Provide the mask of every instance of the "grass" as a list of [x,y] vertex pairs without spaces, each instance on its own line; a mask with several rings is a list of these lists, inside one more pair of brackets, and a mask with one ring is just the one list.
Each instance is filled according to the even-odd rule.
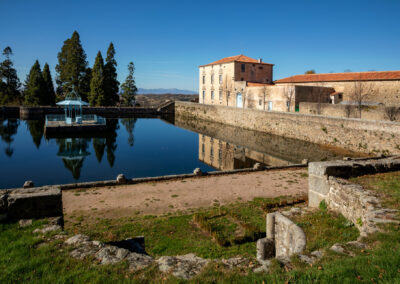
[[[208,208],[197,210],[192,214],[184,213],[162,216],[147,216],[135,215],[129,218],[113,220],[109,219],[91,219],[87,217],[66,217],[66,229],[70,234],[79,233],[86,233],[93,239],[105,241],[117,240],[138,235],[144,235],[146,240],[146,251],[154,256],[194,253],[199,256],[207,258],[225,258],[240,255],[255,258],[255,242],[235,243],[225,247],[217,244],[210,235],[193,222],[194,214],[203,214],[217,230],[228,230],[227,238],[236,232],[243,224],[265,232],[265,213],[294,203],[294,199],[283,198],[275,199],[263,199],[259,198],[249,202],[239,202],[217,208]],[[75,260],[69,256],[69,249],[61,245],[61,241],[51,240],[48,246],[37,246],[45,240],[31,233],[34,229],[42,225],[44,221],[34,221],[33,226],[20,229],[16,223],[0,224],[0,283],[30,282],[35,283],[106,283],[110,282],[125,283],[186,283],[170,275],[159,272],[157,267],[153,266],[138,272],[130,272],[126,263],[103,266],[93,264],[93,260]],[[309,266],[293,259],[293,270],[287,271],[274,260],[269,274],[255,274],[249,269],[238,269],[228,270],[218,263],[211,262],[201,274],[191,280],[192,283],[301,283],[400,283],[400,229],[398,225],[385,226],[386,231],[372,235],[364,241],[370,246],[365,250],[355,249],[355,258],[329,252],[317,265]],[[319,210],[293,218],[307,233],[307,251],[329,247],[336,242],[344,242],[355,239],[358,234],[354,226],[341,216],[328,211],[322,205]],[[392,176],[368,177],[357,178],[357,182],[367,185],[385,196],[386,203],[399,210],[400,194],[400,173]]]

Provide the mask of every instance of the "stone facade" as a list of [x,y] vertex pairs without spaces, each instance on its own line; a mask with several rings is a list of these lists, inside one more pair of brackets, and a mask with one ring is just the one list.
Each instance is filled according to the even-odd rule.
[[[303,102],[300,103],[299,112],[306,114],[317,114],[326,116],[330,116],[348,118],[359,118],[359,110],[356,106],[352,105],[336,104],[323,104]],[[400,107],[374,106],[363,106],[361,110],[361,118],[368,120],[381,120],[400,121]]]
[[369,153],[400,154],[400,123],[385,121],[372,121],[356,119],[350,119],[293,113],[275,112],[268,112],[251,109],[241,109],[232,107],[218,106],[181,102],[176,102],[175,115],[186,119],[212,121],[233,126],[301,140],[324,145],[329,145],[359,152]]
[[[386,105],[400,105],[400,80],[389,80],[383,81],[367,81],[363,84],[365,89],[369,89],[371,95],[365,99],[366,102],[379,103]],[[320,86],[333,88],[337,92],[343,93],[343,101],[353,101],[351,95],[354,89],[355,85],[354,81],[338,81],[334,82],[307,82],[291,83],[291,85],[295,84],[301,86]],[[284,86],[290,85],[290,83],[279,83],[279,79],[276,83],[277,85]]]

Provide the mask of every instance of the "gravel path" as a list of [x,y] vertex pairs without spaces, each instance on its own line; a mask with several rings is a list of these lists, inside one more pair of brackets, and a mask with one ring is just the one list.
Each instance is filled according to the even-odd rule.
[[187,210],[191,208],[209,207],[216,203],[223,205],[237,201],[249,201],[256,197],[270,198],[285,195],[306,195],[308,189],[307,168],[293,169],[275,170],[207,177],[190,178],[181,180],[154,182],[120,186],[88,189],[80,189],[63,191],[63,200],[64,212],[68,215],[88,215],[109,218],[127,217],[133,214],[163,214],[179,210]]

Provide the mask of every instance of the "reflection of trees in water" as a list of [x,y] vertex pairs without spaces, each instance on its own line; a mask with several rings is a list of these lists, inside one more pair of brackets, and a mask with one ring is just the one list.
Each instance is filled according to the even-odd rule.
[[0,119],[0,134],[1,140],[8,144],[5,150],[5,154],[10,157],[13,155],[14,150],[11,146],[11,145],[14,140],[13,136],[16,134],[19,126],[19,120],[17,119]]
[[114,153],[117,147],[116,141],[117,135],[116,130],[119,128],[118,119],[107,119],[106,124],[107,122],[108,129],[110,130],[109,133],[106,138],[106,145],[107,159],[109,163],[110,167],[113,167],[115,160],[115,155]]
[[83,165],[84,160],[86,156],[91,155],[87,150],[89,141],[90,143],[90,138],[68,138],[64,139],[56,139],[56,142],[59,146],[59,152],[56,154],[62,158],[65,168],[69,169],[72,173],[73,176],[76,180],[80,178],[81,169]]
[[132,148],[134,144],[134,137],[133,132],[137,118],[124,118],[122,119],[121,120],[121,124],[124,125],[125,128],[128,133],[128,143]]
[[113,167],[113,166],[115,162],[115,155],[114,153],[117,147],[116,140],[117,136],[116,131],[119,127],[118,123],[118,119],[107,119],[106,123],[109,129],[109,131],[106,136],[105,138],[93,138],[93,146],[95,153],[97,159],[99,163],[101,162],[104,155],[104,151],[106,151],[107,155],[107,159],[110,166]]
[[41,143],[41,140],[43,136],[44,130],[44,120],[42,119],[38,120],[30,120],[26,121],[27,126],[33,140],[33,141],[37,148],[39,148]]
[[100,164],[101,162],[103,157],[106,144],[106,139],[104,138],[93,138],[93,146],[95,153],[97,159]]

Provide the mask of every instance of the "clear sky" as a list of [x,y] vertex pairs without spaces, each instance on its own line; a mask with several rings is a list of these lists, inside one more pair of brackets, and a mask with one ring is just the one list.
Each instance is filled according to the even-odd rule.
[[229,56],[242,54],[274,64],[274,80],[314,69],[319,73],[351,71],[388,70],[400,70],[400,0],[394,0],[332,1],[328,0],[258,1],[245,0],[213,1],[160,1],[144,0],[140,1],[32,0],[0,0],[0,49],[10,45],[14,53],[13,59],[21,81],[25,80],[26,75],[36,58],[42,65],[48,61],[54,77],[57,57],[64,40],[71,36],[74,30],[78,30],[91,67],[98,50],[102,51],[104,58],[110,40],[115,44],[120,82],[125,79],[129,61],[135,62],[137,86],[145,88],[174,88],[198,90],[198,66]]

